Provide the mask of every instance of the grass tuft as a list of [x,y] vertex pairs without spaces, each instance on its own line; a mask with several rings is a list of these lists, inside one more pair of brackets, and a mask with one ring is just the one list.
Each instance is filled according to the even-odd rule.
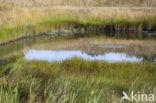
[[[26,102],[34,103],[38,102],[39,103],[44,102],[46,103],[53,102],[70,103],[68,102],[77,103],[87,102],[94,103],[108,102],[120,101],[122,94],[123,89],[127,93],[131,91],[147,93],[154,93],[155,83],[156,76],[155,73],[155,63],[143,62],[145,63],[118,63],[110,64],[106,62],[98,61],[87,61],[75,58],[76,59],[68,60],[60,63],[54,62],[56,63],[51,63],[38,61],[34,61],[26,62],[23,58],[19,56],[18,59],[9,59],[13,61],[0,67],[0,70],[4,70],[1,72],[0,87],[0,98],[1,102],[9,102],[13,103]],[[9,73],[4,74],[6,69]],[[9,72],[8,68],[11,68]]]

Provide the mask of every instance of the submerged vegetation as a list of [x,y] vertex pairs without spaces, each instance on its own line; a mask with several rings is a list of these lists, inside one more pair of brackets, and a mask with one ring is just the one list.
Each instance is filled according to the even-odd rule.
[[[71,60],[67,60],[60,63],[54,62],[56,63],[52,63],[37,61],[26,61],[20,56],[16,57],[13,57],[5,61],[0,68],[0,78],[1,76],[0,83],[0,102],[15,103],[25,102],[32,103],[39,103],[43,102],[47,103],[51,102],[52,103],[98,103],[107,102],[107,103],[118,102],[119,103],[122,96],[122,91],[129,93],[132,91],[146,93],[154,93],[154,89],[156,85],[156,74],[155,64],[147,62],[141,63],[140,64],[134,63],[135,64],[127,63],[118,63],[110,64],[106,62],[98,61],[87,61],[75,58]],[[129,101],[123,101],[128,102]]]

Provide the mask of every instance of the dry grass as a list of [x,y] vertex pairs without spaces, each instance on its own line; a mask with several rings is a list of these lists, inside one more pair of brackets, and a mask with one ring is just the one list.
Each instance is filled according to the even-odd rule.
[[[155,30],[156,26],[156,8],[151,6],[149,7],[129,7],[131,6],[123,7],[104,7],[99,5],[95,6],[89,2],[94,2],[98,3],[103,1],[89,1],[89,0],[84,2],[78,1],[79,0],[70,2],[71,4],[68,5],[68,1],[59,0],[53,1],[48,0],[43,2],[42,0],[36,1],[32,0],[28,1],[20,0],[8,0],[6,1],[0,0],[0,34],[0,42],[4,42],[10,40],[15,39],[24,35],[31,34],[37,34],[45,32],[54,31],[51,29],[55,29],[54,25],[60,29],[69,27],[68,23],[71,23],[70,28],[75,29],[79,28],[78,27],[90,29],[94,30],[94,27],[100,30],[101,26],[101,29],[120,30],[136,30],[140,31],[145,30]],[[86,3],[85,5],[83,4],[80,5],[79,3]],[[104,5],[104,2],[99,4]],[[61,2],[65,2],[62,5]],[[50,3],[54,3],[53,5]],[[78,4],[78,6],[74,5]]]
[[156,1],[154,0],[84,0],[86,1],[82,0],[7,0],[7,1],[5,0],[1,0],[0,3],[3,4],[11,6],[15,7],[14,6],[28,7],[37,6],[41,7],[39,6],[51,6],[66,5],[82,6],[154,6],[152,7],[156,6]]
[[127,8],[117,7],[83,7],[65,6],[59,6],[57,7],[45,7],[35,8],[37,7],[31,8],[22,8],[18,7],[10,10],[4,10],[0,11],[0,25],[7,24],[15,26],[15,25],[28,24],[29,24],[42,19],[42,18],[54,16],[68,16],[75,17],[80,19],[84,19],[95,18],[103,20],[108,19],[135,19],[144,18],[155,17],[156,15],[156,8],[137,8],[133,7],[131,8],[125,7]]

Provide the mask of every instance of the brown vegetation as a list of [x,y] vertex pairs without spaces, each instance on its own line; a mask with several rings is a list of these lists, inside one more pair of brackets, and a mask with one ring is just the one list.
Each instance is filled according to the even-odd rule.
[[80,19],[84,19],[95,18],[103,20],[108,19],[135,19],[144,18],[155,17],[156,15],[156,8],[139,8],[131,7],[133,8],[125,7],[83,7],[65,6],[61,6],[57,7],[47,7],[35,8],[37,7],[31,8],[22,8],[18,7],[10,10],[4,10],[0,11],[0,24],[18,25],[21,24],[29,24],[36,21],[41,20],[42,18],[54,16],[68,16],[75,17]]
[[25,7],[40,6],[38,7],[43,6],[51,6],[66,5],[81,6],[147,6],[147,7],[151,6],[155,7],[156,5],[156,1],[154,0],[6,0],[8,1],[4,0],[1,0],[0,3],[6,4],[10,6],[18,6]]

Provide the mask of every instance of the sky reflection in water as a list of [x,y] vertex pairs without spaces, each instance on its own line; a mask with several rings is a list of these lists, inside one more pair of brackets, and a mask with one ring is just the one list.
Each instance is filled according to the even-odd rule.
[[81,51],[67,50],[54,51],[50,50],[29,50],[24,53],[24,55],[26,59],[26,60],[30,61],[31,60],[46,61],[51,62],[60,62],[65,60],[69,60],[73,58],[80,58],[86,60],[92,61],[96,60],[105,61],[112,63],[119,62],[142,62],[143,60],[143,58],[141,57],[139,58],[135,56],[131,56],[126,54],[127,53],[119,53],[111,52],[103,54],[95,55],[90,55],[86,53]]

